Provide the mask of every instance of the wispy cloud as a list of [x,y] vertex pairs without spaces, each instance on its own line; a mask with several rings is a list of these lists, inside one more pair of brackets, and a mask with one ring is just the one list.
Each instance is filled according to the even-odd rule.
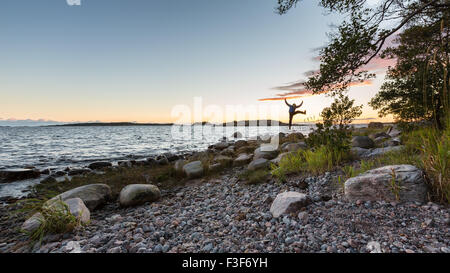
[[[258,101],[266,101],[279,100],[299,98],[303,97],[310,96],[317,94],[321,94],[330,92],[333,88],[329,90],[324,90],[321,92],[317,92],[314,94],[312,90],[306,89],[303,81],[301,82],[291,83],[284,86],[280,86],[271,88],[277,90],[288,91],[289,92],[279,93],[275,95],[278,97],[266,98],[258,99]],[[364,81],[356,81],[349,84],[350,87],[367,86],[373,85],[371,80],[366,80]]]

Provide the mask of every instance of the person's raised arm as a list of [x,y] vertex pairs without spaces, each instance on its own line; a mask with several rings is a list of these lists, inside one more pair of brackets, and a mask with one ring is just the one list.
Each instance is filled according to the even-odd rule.
[[295,108],[300,108],[303,104],[303,100],[302,102]]
[[286,99],[284,100],[287,106],[291,107],[291,106],[287,101]]

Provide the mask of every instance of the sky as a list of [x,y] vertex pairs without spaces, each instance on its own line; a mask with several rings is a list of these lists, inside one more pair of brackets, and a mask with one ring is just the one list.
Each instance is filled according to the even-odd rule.
[[[92,121],[173,122],[178,120],[177,107],[190,110],[193,121],[206,120],[216,122],[235,118],[225,115],[206,115],[203,111],[212,105],[225,113],[228,105],[259,109],[256,115],[247,118],[274,118],[288,121],[288,109],[282,100],[272,100],[287,91],[276,89],[306,79],[305,72],[318,69],[317,49],[325,45],[332,25],[338,24],[342,18],[335,14],[328,14],[314,1],[303,1],[287,14],[280,16],[275,11],[277,0],[81,0],[81,5],[69,6],[66,0],[3,0],[0,9],[0,124],[19,123],[87,122]],[[362,119],[377,120],[377,112],[366,104],[377,92],[385,75],[380,69],[377,79],[369,84],[351,87],[349,96],[364,105]],[[298,103],[304,101],[302,108],[308,114],[295,116],[294,122],[317,120],[322,109],[330,105],[332,98],[323,95],[307,96],[289,100]],[[200,116],[193,115],[198,100],[202,107]]]

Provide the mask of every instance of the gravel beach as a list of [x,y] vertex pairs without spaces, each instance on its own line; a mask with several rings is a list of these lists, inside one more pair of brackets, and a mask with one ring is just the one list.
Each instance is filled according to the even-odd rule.
[[[162,191],[162,199],[157,202],[129,208],[121,208],[115,203],[109,203],[104,207],[91,213],[91,225],[73,234],[53,235],[46,236],[43,241],[32,246],[26,242],[26,237],[16,233],[22,222],[7,218],[7,208],[3,206],[0,242],[0,252],[32,252],[47,253],[76,252],[99,253],[205,252],[212,253],[235,252],[257,253],[264,252],[292,252],[296,253],[311,252],[345,253],[368,252],[400,253],[433,252],[450,253],[450,210],[446,207],[432,203],[423,204],[411,203],[361,202],[347,202],[340,195],[330,173],[317,177],[303,178],[299,176],[290,177],[287,183],[279,184],[274,181],[255,185],[247,185],[238,179],[235,174],[240,168],[223,171],[219,177],[205,181],[201,179],[192,180],[189,185]],[[295,191],[309,194],[314,201],[298,213],[274,218],[269,210],[272,202],[276,195],[284,191]]]

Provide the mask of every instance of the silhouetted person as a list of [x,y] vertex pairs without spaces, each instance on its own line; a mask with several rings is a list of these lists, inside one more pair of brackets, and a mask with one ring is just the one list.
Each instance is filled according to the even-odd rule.
[[306,111],[297,111],[295,110],[303,105],[303,100],[298,107],[295,103],[291,105],[288,103],[286,99],[285,100],[286,105],[289,107],[289,129],[291,129],[292,124],[292,120],[294,116],[294,115],[299,114],[306,114]]

